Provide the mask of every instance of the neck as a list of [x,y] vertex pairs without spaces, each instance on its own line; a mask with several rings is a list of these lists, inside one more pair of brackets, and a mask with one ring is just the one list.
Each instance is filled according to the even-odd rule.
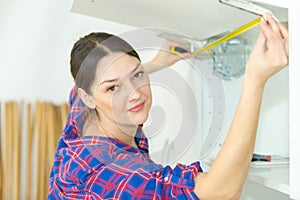
[[98,121],[99,127],[102,133],[107,137],[117,139],[131,146],[136,147],[137,147],[137,145],[135,141],[135,137],[137,130],[138,126],[136,125],[122,125],[116,124],[116,123],[109,120],[100,120],[98,117]]
[[137,125],[125,126],[118,125],[115,123],[109,120],[100,120],[96,113],[89,113],[89,114],[82,131],[82,136],[100,136],[112,138],[117,139],[131,146],[136,147],[137,147],[137,145],[135,141],[135,137],[137,130],[138,126]]

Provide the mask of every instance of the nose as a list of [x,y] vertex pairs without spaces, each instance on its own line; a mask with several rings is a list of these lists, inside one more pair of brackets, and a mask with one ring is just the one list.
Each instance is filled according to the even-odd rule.
[[141,94],[139,90],[138,91],[138,86],[137,88],[134,84],[130,83],[129,86],[129,102],[135,101],[139,99],[141,96]]

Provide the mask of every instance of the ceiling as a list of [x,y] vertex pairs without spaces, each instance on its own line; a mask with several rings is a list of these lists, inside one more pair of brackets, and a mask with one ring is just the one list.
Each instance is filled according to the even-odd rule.
[[[72,7],[72,12],[83,14],[117,22],[138,27],[148,27],[163,28],[177,31],[184,35],[194,39],[200,40],[222,33],[232,30],[258,17],[259,16],[219,3],[219,0],[187,0],[183,1],[165,0],[83,0],[74,0]],[[287,9],[280,8],[272,6],[273,7],[267,6],[279,20],[287,21]]]

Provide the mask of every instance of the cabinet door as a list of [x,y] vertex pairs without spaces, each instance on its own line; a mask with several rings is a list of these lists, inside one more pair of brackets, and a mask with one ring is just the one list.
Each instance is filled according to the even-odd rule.
[[288,16],[289,36],[290,40],[289,44],[290,46],[289,69],[289,124],[290,146],[290,199],[300,199],[300,171],[299,173],[300,165],[300,159],[299,155],[300,149],[300,125],[299,121],[300,117],[300,88],[299,90],[300,82],[300,77],[299,79],[300,71],[300,61],[298,57],[300,50],[300,31],[298,19],[300,18],[299,6],[296,5],[297,1],[285,0],[252,0],[259,3],[266,3],[285,8],[288,8]]
[[300,159],[299,155],[300,149],[300,125],[299,121],[300,117],[300,88],[299,90],[300,82],[300,77],[299,79],[300,71],[300,61],[299,57],[300,47],[300,40],[299,17],[300,19],[299,6],[295,4],[298,1],[289,1],[288,5],[289,7],[289,19],[290,51],[290,57],[289,74],[290,80],[289,84],[290,102],[290,164],[290,197],[293,199],[300,199],[300,189],[299,191],[300,183]]

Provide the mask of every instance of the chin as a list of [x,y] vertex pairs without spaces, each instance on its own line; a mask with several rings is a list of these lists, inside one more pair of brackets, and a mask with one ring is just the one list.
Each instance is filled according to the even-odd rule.
[[148,118],[148,114],[147,116],[135,118],[132,119],[132,121],[135,125],[139,125],[145,123]]
[[131,120],[134,125],[139,125],[145,123],[148,118],[149,113],[147,112],[148,113],[142,112],[144,113],[138,113],[132,116],[131,115]]

